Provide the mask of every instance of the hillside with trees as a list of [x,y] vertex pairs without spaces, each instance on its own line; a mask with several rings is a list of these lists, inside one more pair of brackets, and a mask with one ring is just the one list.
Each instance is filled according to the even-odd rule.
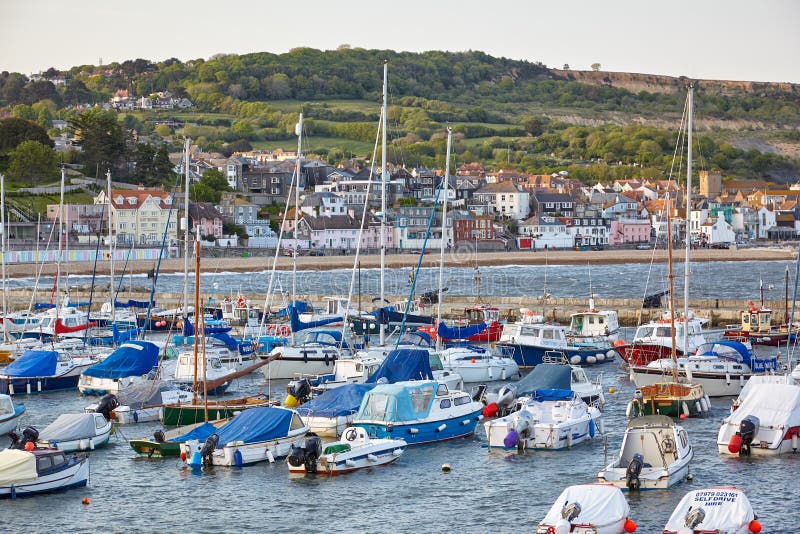
[[[54,135],[52,119],[65,119],[83,150],[63,156],[93,176],[101,169],[111,168],[119,179],[154,184],[172,180],[166,152],[178,150],[186,135],[205,149],[229,153],[250,148],[292,147],[294,125],[301,110],[306,116],[307,151],[335,163],[354,157],[371,157],[377,129],[384,59],[389,61],[389,93],[390,160],[409,166],[440,166],[444,163],[444,126],[451,124],[456,135],[454,150],[458,162],[478,161],[488,167],[505,167],[540,173],[564,170],[583,180],[661,175],[669,169],[683,108],[687,79],[603,72],[598,63],[590,73],[548,68],[538,63],[491,57],[478,51],[416,53],[342,48],[326,51],[300,47],[283,54],[224,55],[182,62],[175,58],[155,63],[142,58],[103,66],[83,65],[62,72],[51,68],[34,81],[18,73],[0,73],[0,108],[7,117],[27,121]],[[721,169],[727,176],[795,180],[800,163],[800,91],[796,84],[696,81],[696,110],[700,164]],[[121,88],[141,98],[165,91],[193,102],[192,110],[86,110],[86,104],[105,104]],[[25,180],[11,163],[20,124],[11,125],[0,124],[0,168]],[[42,150],[28,143],[23,151]]]

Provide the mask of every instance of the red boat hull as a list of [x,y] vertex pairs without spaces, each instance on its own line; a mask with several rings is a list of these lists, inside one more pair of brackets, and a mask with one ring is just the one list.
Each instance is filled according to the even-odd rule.
[[[625,344],[613,347],[628,364],[636,366],[644,366],[656,360],[671,357],[671,348],[662,345],[648,344]],[[683,356],[683,350],[676,350],[677,356]]]
[[[502,334],[503,326],[497,322],[489,324],[485,330],[477,334],[467,338],[466,341],[475,342],[495,342],[499,340]],[[438,338],[435,326],[430,326],[428,327],[421,327],[416,330],[427,333],[434,341]],[[444,342],[461,341],[465,340],[443,339]]]

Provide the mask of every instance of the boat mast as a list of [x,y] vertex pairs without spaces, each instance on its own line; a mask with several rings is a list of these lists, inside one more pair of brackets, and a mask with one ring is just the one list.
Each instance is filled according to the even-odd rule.
[[188,320],[188,273],[189,251],[189,237],[190,233],[189,226],[189,186],[190,182],[189,165],[190,138],[186,138],[184,150],[185,189],[184,194],[184,215],[183,219],[184,233],[184,282],[183,291],[184,295],[183,308],[183,313],[184,323]]
[[671,359],[673,363],[672,370],[673,378],[673,382],[678,382],[677,358],[676,353],[676,333],[675,314],[674,291],[674,278],[672,260],[672,239],[670,209],[671,211],[669,195],[667,196],[666,209],[667,213],[666,217],[667,225],[667,249],[668,271],[670,321],[671,325]]
[[691,242],[690,231],[691,213],[692,167],[692,144],[693,116],[693,91],[694,87],[691,82],[688,87],[688,107],[687,140],[688,144],[687,153],[687,170],[686,193],[686,218],[687,232],[684,269],[684,314],[683,349],[684,355],[689,356],[689,314],[688,303],[689,305],[690,259]]
[[[6,271],[5,262],[6,240],[5,201],[4,175],[0,173],[0,267],[2,271],[2,303],[3,325],[3,342],[7,342],[7,309],[6,286]],[[38,243],[38,235],[37,240]]]
[[[787,264],[785,272],[785,289],[784,312],[784,323],[788,325],[788,295],[789,273],[789,268]],[[791,336],[791,328],[789,328],[789,332]]]
[[[385,235],[386,205],[387,173],[386,169],[387,163],[387,156],[386,152],[387,142],[387,101],[388,59],[385,58],[383,68],[383,87],[382,91],[383,99],[382,103],[380,123],[382,127],[382,152],[381,175],[381,210],[380,233],[380,306],[382,309],[385,305],[385,265],[386,243]],[[379,332],[379,346],[385,345],[385,325],[383,321],[380,321]]]
[[[292,258],[293,262],[292,267],[292,287],[291,306],[296,306],[296,289],[297,267],[298,241],[299,209],[300,209],[299,200],[300,197],[299,192],[302,150],[303,112],[299,113],[299,120],[296,126],[296,134],[298,139],[295,178],[294,213],[294,227],[293,231],[294,243]],[[294,329],[291,330],[291,342],[293,346],[295,342],[295,336]]]
[[[452,127],[447,127],[448,132],[446,150],[446,154],[445,173],[443,179],[443,191],[444,195],[442,217],[440,255],[439,276],[437,306],[437,325],[441,324],[442,316],[443,282],[445,257],[445,253],[447,242],[447,201],[450,166],[450,159],[452,135]],[[441,349],[441,338],[437,335],[437,347]]]
[[199,324],[198,317],[203,315],[199,311],[200,267],[200,254],[199,231],[199,224],[194,246],[195,256],[195,293],[194,297],[195,315],[195,327],[193,349],[194,368],[193,379],[193,397],[192,404],[197,405],[198,354],[198,347],[201,325]]
[[111,311],[111,319],[112,325],[115,321],[115,305],[114,282],[114,252],[112,226],[112,211],[111,200],[112,190],[111,173],[109,168],[106,175],[107,179],[107,191],[108,213],[108,239],[110,266],[110,282],[109,286]]
[[53,294],[56,298],[55,307],[55,315],[54,326],[58,319],[58,284],[60,280],[61,270],[61,264],[63,248],[64,214],[64,205],[65,183],[66,170],[64,166],[62,166],[61,171],[60,193],[59,214],[59,250],[56,268],[56,278],[54,282],[53,292],[51,295],[51,305],[53,302]]

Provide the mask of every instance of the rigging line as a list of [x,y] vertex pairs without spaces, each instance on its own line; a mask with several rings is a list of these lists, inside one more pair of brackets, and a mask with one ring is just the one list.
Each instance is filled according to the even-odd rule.
[[[131,253],[133,249],[133,242],[128,250],[119,283],[115,292],[114,296],[115,300],[121,290],[126,270]],[[115,249],[116,251],[116,246]]]
[[[45,263],[43,259],[40,263],[38,271],[35,278],[33,290],[28,308],[29,313],[33,308],[39,283],[43,270]],[[56,225],[52,224],[50,229],[50,233],[48,237],[47,244],[43,252],[45,257],[49,251]],[[37,239],[38,241],[38,234]]]
[[[373,164],[370,169],[362,213],[360,226],[354,260],[354,266],[351,272],[351,277],[342,329],[342,340],[339,349],[341,350],[344,342],[348,324],[347,317],[352,297],[354,291],[361,246],[366,217],[368,210],[373,178],[375,170],[375,165]],[[379,126],[376,132],[376,138],[371,161],[374,163],[377,153],[377,148],[380,141],[381,127],[385,127],[382,119],[379,119]],[[382,213],[382,217],[385,219],[387,213]],[[380,302],[380,307],[384,308],[384,303]],[[356,310],[360,317],[361,310]],[[385,180],[385,177],[381,176],[381,180]]]
[[[97,262],[98,260],[100,244],[100,236],[98,231],[92,276],[89,299],[89,304],[87,308],[87,314],[86,316],[87,326],[84,332],[84,345],[88,342],[88,337],[91,308],[95,286]],[[104,202],[101,213],[101,221],[105,214],[105,204]],[[113,300],[113,292],[112,294],[111,280],[109,283],[109,292]]]
[[427,248],[427,243],[430,236],[432,225],[434,221],[437,207],[438,207],[439,197],[442,190],[441,184],[437,190],[434,202],[429,219],[423,244],[414,273],[409,295],[405,308],[396,343],[395,344],[395,351],[398,348],[402,334],[405,328],[406,321],[409,314],[410,305],[415,291],[416,284],[424,255],[424,253]]

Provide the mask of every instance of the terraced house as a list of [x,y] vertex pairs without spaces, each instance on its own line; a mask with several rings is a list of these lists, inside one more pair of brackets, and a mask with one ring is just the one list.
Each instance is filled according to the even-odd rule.
[[[112,230],[117,244],[160,245],[166,229],[167,243],[177,242],[177,232],[180,207],[177,202],[173,205],[172,199],[169,193],[161,190],[137,189],[139,190],[111,190],[111,220]],[[95,204],[103,204],[107,202],[106,192],[102,191],[94,200]]]

